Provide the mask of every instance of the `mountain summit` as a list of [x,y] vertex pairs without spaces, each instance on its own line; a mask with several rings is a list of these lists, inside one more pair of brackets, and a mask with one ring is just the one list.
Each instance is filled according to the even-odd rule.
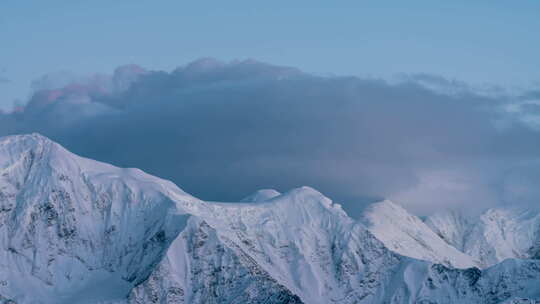
[[[0,303],[106,303],[110,304],[133,303],[396,303],[526,303],[524,299],[540,299],[540,263],[533,254],[516,256],[484,269],[473,267],[479,263],[475,258],[484,255],[469,255],[459,241],[461,228],[445,224],[453,221],[442,216],[422,221],[394,203],[386,201],[371,206],[360,221],[350,218],[339,205],[311,187],[301,187],[281,194],[276,191],[260,191],[239,203],[204,202],[186,193],[172,183],[149,175],[137,169],[124,169],[76,156],[43,136],[33,134],[0,138]],[[496,244],[502,240],[510,240],[508,232],[530,231],[537,223],[531,214],[513,218],[522,224],[516,226],[491,215],[498,227],[504,227],[503,239],[485,233],[486,229],[467,235]],[[530,243],[511,242],[501,244],[519,244],[520,251]],[[489,256],[501,258],[506,255],[497,253]]]
[[100,301],[123,298],[131,289],[144,281],[165,253],[170,244],[182,229],[187,215],[177,205],[179,201],[197,201],[169,182],[148,175],[137,169],[123,169],[76,156],[57,144],[38,134],[4,137],[0,142],[0,300],[12,299],[18,303],[96,303]]

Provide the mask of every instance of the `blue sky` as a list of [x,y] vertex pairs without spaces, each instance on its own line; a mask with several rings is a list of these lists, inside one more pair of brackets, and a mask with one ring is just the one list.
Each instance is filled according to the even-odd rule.
[[225,60],[252,58],[276,64],[293,66],[312,73],[327,74],[389,77],[398,73],[432,73],[473,83],[491,83],[506,86],[529,86],[539,83],[538,55],[540,51],[540,1],[338,1],[297,1],[293,3],[282,1],[255,2],[251,1],[210,2],[160,1],[23,1],[4,0],[0,5],[0,109],[10,109],[14,99],[25,101],[30,93],[31,80],[48,73],[65,70],[80,74],[109,73],[118,65],[135,63],[150,69],[168,70],[201,57],[210,56]]

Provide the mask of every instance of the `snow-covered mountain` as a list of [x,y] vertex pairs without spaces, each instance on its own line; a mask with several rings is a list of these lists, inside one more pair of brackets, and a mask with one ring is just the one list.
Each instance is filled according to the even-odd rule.
[[449,267],[462,268],[478,267],[480,263],[470,256],[457,249],[443,239],[438,235],[418,217],[408,212],[402,207],[390,201],[386,200],[381,202],[375,203],[367,207],[360,219],[373,234],[386,245],[389,249],[401,254],[407,256],[442,264]]
[[508,259],[540,259],[540,213],[537,209],[531,208],[501,207],[489,209],[478,215],[466,215],[458,211],[444,211],[428,216],[423,220],[409,212],[400,205],[387,200],[370,205],[361,215],[360,219],[372,233],[390,249],[403,255],[442,264],[449,267],[462,268],[476,267],[487,268]]
[[177,206],[178,202],[198,201],[177,188],[174,184],[148,175],[137,169],[122,169],[76,156],[48,139],[35,135],[5,137],[0,140],[0,298],[0,302],[10,299],[18,303],[95,303],[99,301],[123,298],[131,289],[144,281],[160,261],[170,244],[182,229],[187,216]]
[[282,194],[277,191],[278,190],[270,189],[261,189],[249,195],[241,200],[239,201],[242,202],[262,202],[267,201],[271,199],[280,195]]
[[[136,169],[122,169],[76,156],[40,135],[8,136],[0,140],[0,303],[328,303],[520,303],[529,299],[540,299],[540,261],[529,259],[511,259],[482,270],[475,268],[461,269],[477,262],[435,231],[435,221],[423,222],[395,204],[385,202],[374,205],[359,221],[349,217],[340,206],[312,188],[302,187],[282,194],[270,190],[260,191],[237,203],[204,202],[187,194],[171,183],[148,175]],[[398,236],[386,233],[385,228]]]
[[533,208],[526,209],[513,207],[500,207],[488,210],[477,216],[466,216],[459,212],[442,212],[431,216],[426,219],[426,224],[438,235],[449,244],[480,262],[480,267],[486,267],[494,265],[506,259],[513,258],[523,259],[530,258],[540,259],[540,212]]
[[332,202],[314,189],[305,187],[296,189],[261,203],[245,204],[210,204],[203,214],[194,212],[188,230],[184,231],[169,250],[167,257],[148,280],[133,291],[129,299],[130,303],[416,303],[499,303],[515,298],[540,298],[540,261],[511,260],[483,271],[477,268],[456,269],[399,255],[385,247],[363,224],[348,217],[338,204]]

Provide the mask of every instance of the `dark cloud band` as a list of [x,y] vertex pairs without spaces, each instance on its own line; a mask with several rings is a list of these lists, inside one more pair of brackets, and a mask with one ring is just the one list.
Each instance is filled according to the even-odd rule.
[[[345,77],[316,77],[291,68],[274,66],[253,61],[225,63],[205,58],[170,72],[145,71],[135,66],[119,68],[113,76],[86,79],[57,88],[41,86],[22,111],[0,115],[0,131],[4,134],[36,131],[55,139],[76,153],[122,166],[137,167],[156,175],[172,180],[187,191],[206,199],[232,201],[260,188],[275,188],[283,190],[302,185],[311,185],[344,204],[349,211],[355,212],[366,202],[382,198],[399,200],[420,212],[430,212],[444,206],[487,206],[506,203],[533,203],[540,199],[540,194],[532,188],[540,182],[540,133],[521,118],[522,114],[505,110],[516,100],[477,94],[465,84],[427,75],[421,75],[393,84],[380,80]],[[454,85],[456,89],[450,94],[425,85],[426,83],[448,88]]]

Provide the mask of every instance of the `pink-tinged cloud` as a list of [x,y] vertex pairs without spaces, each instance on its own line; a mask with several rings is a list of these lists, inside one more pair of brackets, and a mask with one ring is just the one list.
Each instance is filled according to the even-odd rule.
[[[77,102],[94,103],[100,98],[105,98],[109,96],[113,96],[126,90],[143,75],[147,73],[146,70],[137,65],[132,64],[119,67],[115,70],[113,75],[107,75],[97,74],[90,77],[75,79],[71,82],[66,82],[66,78],[70,78],[64,73],[57,77],[54,75],[49,76],[47,75],[36,81],[35,87],[38,88],[25,107],[18,107],[16,111],[23,114],[26,110],[39,111],[50,105],[58,103],[70,103]],[[55,87],[57,83],[54,78],[61,78],[59,82],[63,84],[59,87]]]

